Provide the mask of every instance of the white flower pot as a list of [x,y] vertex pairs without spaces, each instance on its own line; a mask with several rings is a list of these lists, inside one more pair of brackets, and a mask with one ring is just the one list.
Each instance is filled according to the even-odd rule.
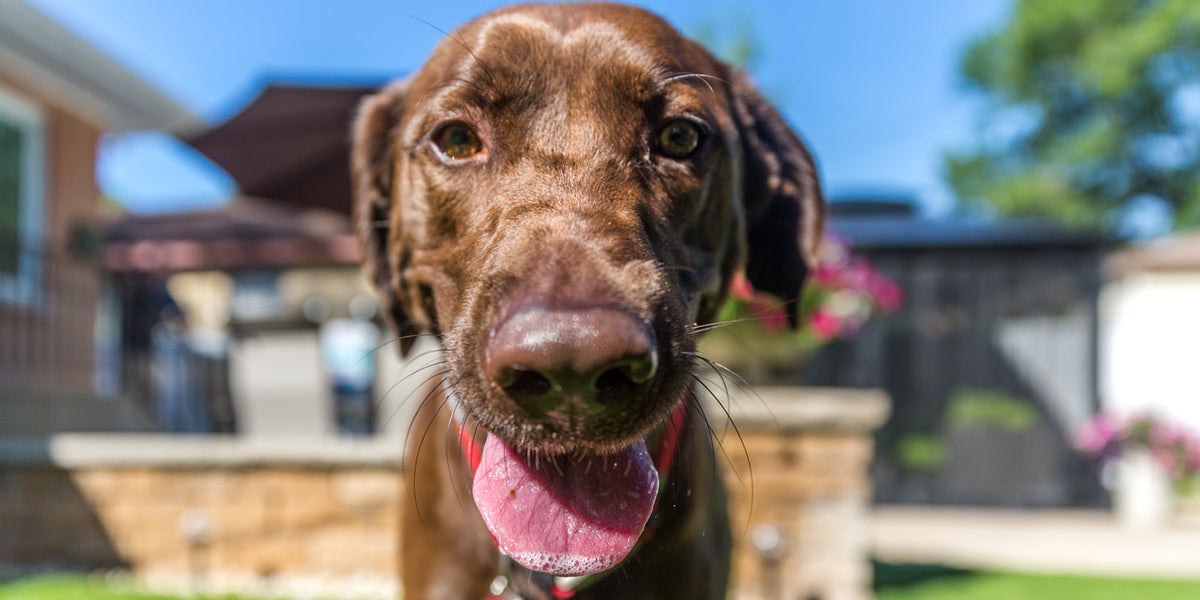
[[1159,529],[1166,525],[1173,512],[1173,490],[1169,475],[1161,463],[1149,451],[1138,449],[1124,452],[1115,464],[1115,487],[1113,491],[1114,510],[1119,523],[1128,528],[1142,530]]

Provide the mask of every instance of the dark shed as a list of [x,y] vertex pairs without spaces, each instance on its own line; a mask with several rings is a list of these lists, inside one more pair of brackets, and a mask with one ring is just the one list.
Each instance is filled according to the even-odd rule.
[[909,202],[884,200],[834,201],[829,229],[901,286],[907,299],[900,313],[872,322],[856,336],[827,345],[805,365],[801,378],[808,384],[883,387],[894,401],[893,417],[879,435],[875,476],[878,501],[1028,506],[1086,505],[1104,501],[1091,471],[1070,448],[1070,435],[1097,409],[1097,305],[1105,240],[1097,235],[1067,231],[1045,223],[956,217],[937,219],[919,218]]

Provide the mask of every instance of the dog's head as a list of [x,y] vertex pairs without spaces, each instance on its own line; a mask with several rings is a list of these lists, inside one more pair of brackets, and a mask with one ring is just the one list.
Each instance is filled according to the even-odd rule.
[[[625,5],[568,3],[514,6],[481,16],[444,38],[421,70],[364,101],[355,129],[352,164],[356,198],[356,225],[365,253],[366,269],[406,353],[418,331],[435,331],[445,347],[447,392],[474,427],[483,427],[508,456],[503,472],[557,463],[558,475],[541,473],[534,511],[563,502],[606,525],[570,535],[574,550],[534,544],[522,564],[563,574],[596,571],[628,551],[650,508],[632,516],[601,506],[606,487],[654,492],[639,468],[645,451],[639,440],[664,421],[683,397],[692,376],[695,326],[714,319],[732,274],[743,267],[754,286],[786,300],[795,324],[798,295],[822,227],[823,206],[814,165],[804,146],[747,79],[652,14]],[[527,505],[506,539],[504,519],[488,513],[519,501],[512,478],[495,485],[477,473],[474,496],[490,528],[511,556],[530,531]],[[570,474],[591,457],[626,466],[608,478]],[[585,565],[546,567],[543,558],[586,555]],[[574,455],[565,469],[555,461],[569,451]],[[629,523],[628,536],[607,537]],[[496,498],[486,509],[480,497],[490,494]],[[610,541],[625,550],[608,551]]]
[[647,433],[681,399],[693,364],[693,324],[709,322],[724,299],[730,274],[743,267],[754,286],[787,300],[794,322],[797,298],[822,225],[823,207],[815,167],[802,143],[747,79],[657,17],[636,8],[609,4],[518,5],[482,16],[445,37],[421,70],[364,101],[356,126],[353,157],[357,229],[365,249],[366,266],[405,351],[418,331],[436,331],[445,345],[452,389],[470,419],[517,447],[554,451],[569,445],[609,450]]

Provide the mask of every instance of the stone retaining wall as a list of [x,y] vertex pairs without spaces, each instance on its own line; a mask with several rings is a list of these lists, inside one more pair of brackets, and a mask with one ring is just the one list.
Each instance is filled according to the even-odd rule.
[[[76,434],[42,439],[0,439],[0,564],[128,568],[154,587],[181,590],[200,585],[204,590],[299,596],[395,597],[401,445],[395,440],[280,439],[251,441],[238,438]],[[723,441],[736,539],[734,598],[853,600],[870,597],[867,543],[871,433],[886,417],[887,401],[877,392],[769,387],[732,403],[740,437],[727,430]],[[751,533],[764,545],[775,535],[781,543],[765,553],[752,547]]]
[[871,488],[869,469],[873,454],[873,433],[887,417],[889,404],[881,392],[781,387],[758,389],[758,398],[742,398],[734,402],[733,421],[737,424],[742,442],[727,436],[724,445],[733,466],[725,476],[731,500],[731,513],[735,536],[733,599],[860,600],[870,598],[869,515]]

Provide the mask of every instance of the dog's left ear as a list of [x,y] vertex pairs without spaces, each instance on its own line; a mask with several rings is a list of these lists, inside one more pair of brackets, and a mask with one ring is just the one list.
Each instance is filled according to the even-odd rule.
[[814,266],[825,220],[825,206],[814,161],[805,146],[775,109],[742,73],[732,75],[732,102],[741,137],[743,199],[746,223],[747,257],[745,273],[754,288],[777,296],[785,300],[789,322],[794,328],[799,324],[799,297],[809,268]]

